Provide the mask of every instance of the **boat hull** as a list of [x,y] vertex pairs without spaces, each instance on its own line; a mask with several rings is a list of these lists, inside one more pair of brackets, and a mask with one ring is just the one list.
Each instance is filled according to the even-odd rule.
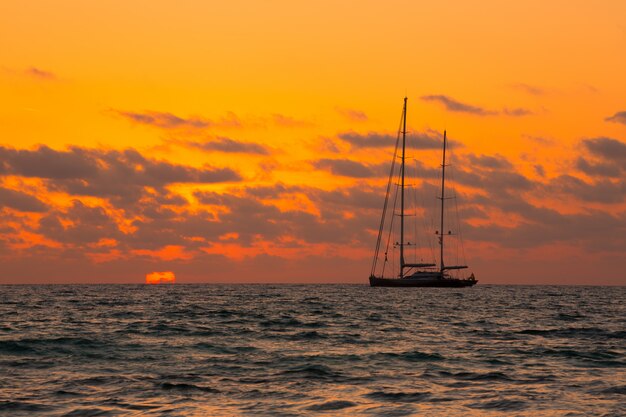
[[472,278],[464,279],[449,278],[429,279],[404,279],[380,278],[371,276],[369,279],[371,287],[420,287],[451,288],[469,287],[474,286],[478,281]]

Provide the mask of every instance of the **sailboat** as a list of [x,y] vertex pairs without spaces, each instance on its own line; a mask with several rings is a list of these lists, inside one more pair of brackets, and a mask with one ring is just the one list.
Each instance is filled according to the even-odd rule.
[[[440,229],[436,232],[440,250],[439,263],[405,262],[405,246],[410,246],[411,242],[405,242],[405,192],[406,150],[407,142],[406,137],[407,99],[405,96],[401,124],[401,130],[396,143],[379,230],[369,282],[372,287],[470,287],[478,283],[473,273],[465,278],[452,276],[451,271],[467,270],[468,265],[448,265],[444,263],[444,244],[447,236],[444,232],[444,206],[447,199],[445,192],[446,148],[447,144],[446,134],[444,130],[443,142],[441,186],[440,203]],[[382,238],[385,231],[385,222],[392,182],[395,176],[394,171],[398,156],[399,140],[401,136],[401,149],[399,175],[400,213],[396,214],[394,205],[391,223],[396,215],[400,217],[400,239],[393,247],[399,247],[399,273],[392,277],[384,277],[385,265],[388,261],[388,254],[386,249],[384,253],[384,261],[380,275],[376,276],[379,259]],[[389,241],[385,247],[389,248]],[[391,238],[390,232],[387,239]]]

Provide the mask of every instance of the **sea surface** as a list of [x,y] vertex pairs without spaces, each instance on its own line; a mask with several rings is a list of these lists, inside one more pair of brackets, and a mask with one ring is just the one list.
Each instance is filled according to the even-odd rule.
[[109,416],[119,415],[210,416],[318,416],[505,415],[626,416],[626,287],[530,286],[479,286],[463,289],[373,288],[363,285],[21,285],[0,287],[0,415]]

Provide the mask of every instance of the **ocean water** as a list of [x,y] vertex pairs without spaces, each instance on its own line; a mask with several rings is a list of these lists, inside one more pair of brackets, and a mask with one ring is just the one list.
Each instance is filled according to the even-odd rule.
[[104,416],[123,415],[205,416],[298,416],[523,415],[611,416],[626,415],[626,287],[502,286],[481,285],[463,289],[417,289],[372,288],[362,285],[180,285],[165,286],[121,285],[27,286],[0,286],[0,415]]

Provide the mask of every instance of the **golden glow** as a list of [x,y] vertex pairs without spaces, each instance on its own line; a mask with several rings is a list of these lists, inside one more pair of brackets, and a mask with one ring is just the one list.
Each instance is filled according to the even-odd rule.
[[174,272],[169,271],[162,272],[154,272],[146,274],[146,284],[174,284],[176,280]]

